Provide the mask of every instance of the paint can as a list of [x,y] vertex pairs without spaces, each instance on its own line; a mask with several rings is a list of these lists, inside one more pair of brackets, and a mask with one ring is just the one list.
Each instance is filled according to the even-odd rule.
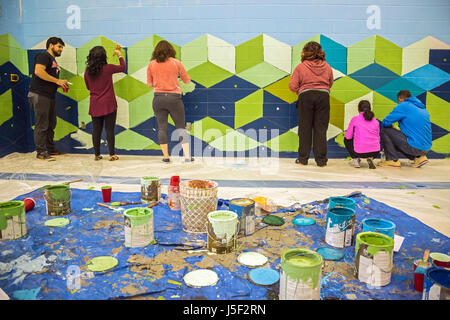
[[20,238],[26,235],[27,231],[26,224],[26,215],[25,206],[23,201],[10,201],[6,202],[0,202],[0,240],[12,240]]
[[158,203],[160,199],[161,193],[161,182],[159,178],[160,177],[156,177],[149,176],[145,177],[141,177],[141,200],[142,202],[151,204]]
[[323,260],[320,254],[305,248],[289,249],[282,253],[281,259],[280,278],[280,285],[279,300],[320,300],[321,279]]
[[346,207],[333,207],[327,211],[326,220],[326,227],[325,242],[330,245],[339,248],[349,247],[349,246],[353,245],[355,232],[355,223],[356,217],[354,210]]
[[421,259],[418,259],[414,261],[414,287],[415,291],[419,292],[423,292],[424,280],[426,271],[432,266],[430,262],[429,261],[425,261]]
[[188,180],[180,182],[180,193],[181,211],[182,223],[184,231],[192,233],[207,233],[207,214],[217,209],[217,199],[218,185],[216,182],[208,180]]
[[384,234],[372,232],[363,232],[356,235],[355,256],[355,262],[358,280],[372,286],[385,286],[389,284],[391,280],[391,273],[393,266],[393,255],[394,239]]
[[125,245],[127,247],[142,247],[147,245],[154,241],[154,231],[153,214],[153,210],[149,208],[143,207],[138,207],[134,208],[128,209],[124,211],[124,223]]
[[442,253],[434,252],[429,255],[433,267],[440,267],[449,268],[450,266],[450,256]]
[[367,218],[362,221],[362,231],[365,232],[375,232],[382,233],[389,236],[389,237],[394,238],[396,225],[392,222],[388,220],[375,218]]
[[347,197],[330,197],[329,200],[328,210],[336,207],[339,208],[347,208],[351,209],[355,211],[356,209],[356,207],[355,200],[351,198]]
[[208,242],[207,247],[210,252],[220,254],[224,254],[229,253],[234,251],[236,247],[237,236],[239,228],[239,224],[238,215],[232,211],[221,210],[208,213],[207,217],[208,219],[207,225],[208,237]]
[[427,270],[424,285],[422,300],[450,300],[450,270],[444,268],[440,268],[434,267]]
[[46,211],[48,216],[63,216],[69,214],[71,211],[71,207],[70,203],[71,199],[71,193],[70,188],[68,184],[62,184],[58,185],[47,186],[44,192],[44,197],[46,201]]
[[253,234],[255,230],[255,201],[249,198],[238,198],[230,200],[229,210],[237,213],[240,224],[240,229],[238,233],[242,235],[248,236]]

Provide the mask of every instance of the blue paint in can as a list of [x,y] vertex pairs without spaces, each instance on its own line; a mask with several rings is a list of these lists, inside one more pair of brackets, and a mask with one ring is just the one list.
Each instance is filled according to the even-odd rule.
[[330,245],[336,247],[341,248],[348,247],[352,245],[354,241],[355,220],[356,220],[355,214],[355,210],[345,207],[335,207],[328,210],[326,218],[326,229],[325,242]]
[[424,282],[424,288],[422,298],[422,300],[446,300],[450,298],[450,270],[444,268],[436,267],[431,267],[426,272],[426,276]]
[[328,209],[337,208],[347,208],[351,209],[355,211],[356,209],[356,207],[355,200],[347,197],[330,197],[329,200],[329,204]]
[[382,233],[392,238],[394,238],[395,231],[396,225],[391,221],[383,219],[373,218],[367,218],[362,221],[362,231],[365,232],[375,232]]

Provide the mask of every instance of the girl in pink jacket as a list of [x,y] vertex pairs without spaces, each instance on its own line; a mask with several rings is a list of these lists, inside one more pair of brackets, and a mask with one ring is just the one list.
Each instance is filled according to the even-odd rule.
[[380,150],[380,123],[375,119],[374,114],[371,110],[370,102],[366,100],[361,100],[358,105],[358,109],[359,115],[352,118],[345,133],[344,143],[347,150],[352,158],[350,165],[356,168],[360,168],[360,158],[366,158],[370,169],[376,169],[372,159],[376,158],[379,154]]

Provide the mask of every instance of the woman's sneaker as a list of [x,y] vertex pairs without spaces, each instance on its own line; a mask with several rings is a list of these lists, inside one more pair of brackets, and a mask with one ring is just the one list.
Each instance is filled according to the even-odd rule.
[[356,168],[360,168],[360,159],[358,158],[354,158],[350,161],[350,165]]

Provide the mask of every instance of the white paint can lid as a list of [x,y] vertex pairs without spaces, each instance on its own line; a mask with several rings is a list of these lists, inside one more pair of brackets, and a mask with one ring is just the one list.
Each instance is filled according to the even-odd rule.
[[216,284],[217,283],[219,279],[217,273],[211,270],[205,269],[197,269],[199,270],[192,271],[186,274],[183,278],[183,279],[187,286],[197,288],[208,286],[212,286]]

